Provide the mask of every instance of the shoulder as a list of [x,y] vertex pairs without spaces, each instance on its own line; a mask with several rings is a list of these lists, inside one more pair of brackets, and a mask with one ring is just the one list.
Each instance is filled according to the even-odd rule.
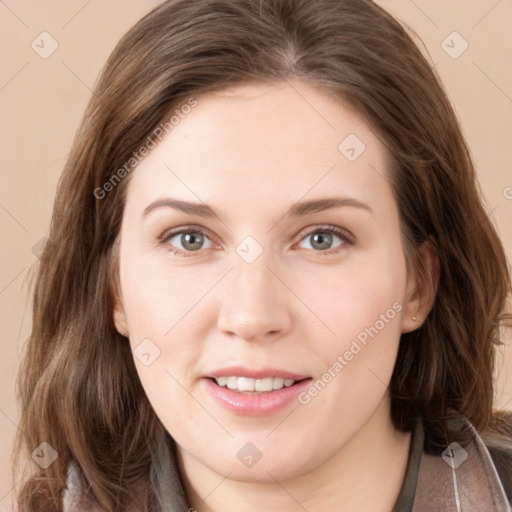
[[504,421],[505,426],[508,431],[508,436],[504,436],[500,443],[491,443],[488,441],[485,443],[495,467],[497,473],[510,503],[512,504],[512,411],[510,411],[501,415]]
[[422,453],[417,476],[417,484],[414,499],[415,510],[442,510],[446,512],[461,510],[485,510],[489,512],[512,512],[510,505],[512,501],[511,489],[512,479],[512,444],[508,435],[499,436],[489,433],[478,433],[466,417],[460,417],[449,420],[450,430],[463,432],[468,437],[460,441],[462,445],[453,441],[445,447],[427,442]]
[[[66,483],[66,489],[63,496],[63,512],[75,512],[79,510],[84,510],[82,499],[79,474],[78,466],[74,463],[71,463],[68,468]],[[87,508],[87,512],[102,512],[99,508],[95,507]]]
[[[492,459],[502,485],[507,496],[508,501],[512,506],[512,453],[509,451],[505,451],[490,447],[488,449]],[[511,439],[511,445],[512,443],[512,437]]]
[[[104,509],[97,506],[86,505],[83,499],[79,473],[79,469],[76,463],[71,463],[68,467],[66,482],[66,488],[63,497],[62,512],[69,512],[85,511],[89,512],[104,512]],[[141,509],[134,505],[130,505],[126,512],[142,512]]]
[[73,463],[69,465],[67,474],[66,483],[66,487],[63,498],[63,512],[70,512],[76,507],[76,503],[79,492],[79,488],[78,471],[76,465]]

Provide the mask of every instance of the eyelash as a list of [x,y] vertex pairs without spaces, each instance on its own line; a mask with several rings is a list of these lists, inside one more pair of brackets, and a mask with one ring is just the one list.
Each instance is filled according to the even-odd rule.
[[[317,232],[332,234],[338,237],[343,242],[332,249],[312,251],[321,255],[327,255],[339,252],[347,245],[350,246],[354,245],[355,237],[346,230],[335,226],[325,225],[319,225],[313,227],[303,234],[300,239],[295,245],[301,242],[309,236]],[[174,248],[169,245],[169,240],[178,235],[191,232],[200,234],[206,237],[213,243],[215,243],[207,230],[199,226],[194,226],[190,225],[174,230],[164,232],[158,239],[159,244],[163,245],[172,253],[181,257],[190,257],[195,256],[203,251],[203,248],[196,251],[184,251]]]

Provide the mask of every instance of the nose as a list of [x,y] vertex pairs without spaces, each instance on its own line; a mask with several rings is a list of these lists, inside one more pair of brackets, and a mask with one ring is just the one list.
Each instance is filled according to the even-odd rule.
[[248,341],[261,341],[279,338],[289,332],[292,326],[292,315],[290,298],[282,284],[268,267],[265,259],[261,257],[256,261],[250,264],[242,260],[235,263],[235,267],[229,273],[224,284],[218,316],[218,328],[224,333]]

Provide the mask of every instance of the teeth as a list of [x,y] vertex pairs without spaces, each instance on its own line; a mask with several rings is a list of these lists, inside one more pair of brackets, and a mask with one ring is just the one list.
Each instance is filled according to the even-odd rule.
[[228,377],[220,377],[215,379],[218,385],[224,387],[226,386],[228,381]]
[[237,377],[228,377],[227,380],[227,387],[230,389],[237,389],[238,384],[238,380]]
[[254,391],[255,387],[255,381],[254,379],[241,377],[242,378],[238,378],[238,380],[237,387],[239,391]]
[[270,377],[266,378],[258,379],[243,377],[230,376],[228,377],[221,377],[215,378],[215,380],[219,386],[242,392],[268,392],[281,389],[284,387],[289,387],[296,382],[292,379],[274,378]]
[[261,392],[267,392],[272,390],[273,388],[273,378],[268,378],[258,379],[253,382],[255,382],[254,387],[256,391]]

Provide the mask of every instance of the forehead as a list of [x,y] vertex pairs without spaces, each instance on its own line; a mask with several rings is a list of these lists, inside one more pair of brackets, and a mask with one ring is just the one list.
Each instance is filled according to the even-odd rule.
[[216,201],[224,195],[237,193],[245,202],[252,200],[255,204],[279,195],[297,200],[305,194],[324,194],[334,188],[352,195],[372,195],[387,185],[384,180],[386,155],[383,147],[364,120],[351,108],[332,95],[301,82],[285,82],[271,85],[259,84],[243,85],[198,96],[197,105],[183,114],[168,135],[143,159],[134,172],[129,189],[128,200],[148,201],[162,195],[179,195],[190,200]]

